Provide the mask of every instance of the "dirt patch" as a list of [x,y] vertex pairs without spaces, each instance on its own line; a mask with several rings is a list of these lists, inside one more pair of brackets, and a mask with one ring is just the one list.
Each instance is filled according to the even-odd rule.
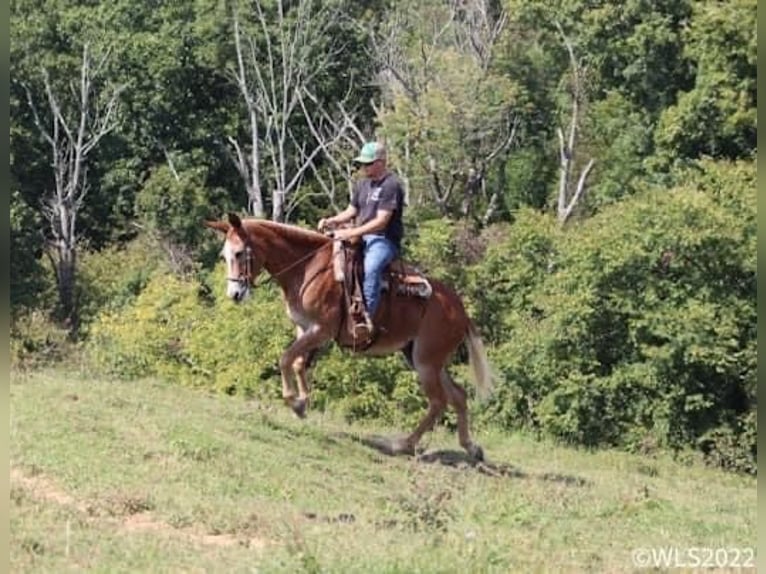
[[87,507],[84,505],[78,505],[77,501],[66,493],[59,489],[49,480],[38,474],[33,475],[25,474],[17,468],[11,468],[10,477],[12,485],[18,486],[32,495],[33,497],[51,502],[60,505],[73,507],[83,512],[87,512]]
[[[19,488],[33,498],[46,501],[73,509],[83,514],[85,520],[95,523],[103,522],[111,524],[126,532],[143,532],[150,531],[183,538],[196,543],[219,546],[232,546],[241,545],[249,548],[262,549],[268,546],[271,542],[259,537],[249,537],[245,538],[227,534],[208,534],[200,532],[193,527],[177,528],[155,517],[149,510],[154,507],[143,497],[110,495],[102,501],[92,501],[87,504],[76,499],[61,489],[51,480],[39,474],[30,474],[12,466],[10,474],[12,487]],[[107,509],[106,516],[98,509]]]

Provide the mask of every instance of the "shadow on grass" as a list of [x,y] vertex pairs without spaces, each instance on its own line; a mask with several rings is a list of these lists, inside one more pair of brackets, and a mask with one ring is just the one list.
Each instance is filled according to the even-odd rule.
[[[414,458],[418,463],[429,464],[436,464],[460,470],[472,470],[488,476],[500,478],[533,479],[581,487],[589,485],[589,481],[580,477],[559,473],[530,474],[511,464],[485,460],[477,461],[462,450],[444,449],[415,453]],[[342,431],[326,434],[313,429],[300,431],[278,422],[262,414],[260,422],[271,430],[276,431],[289,439],[310,438],[320,443],[325,447],[337,447],[344,441],[351,441],[365,446],[387,456],[402,456],[413,457],[412,453],[405,454],[396,452],[395,444],[404,437],[391,438],[379,435],[361,435]],[[265,437],[258,437],[257,440],[271,441]]]
[[[485,475],[498,478],[534,479],[549,482],[562,483],[568,486],[575,486],[582,487],[590,484],[587,480],[580,477],[558,473],[530,474],[511,464],[485,460],[479,461],[469,456],[465,451],[449,449],[423,451],[413,456],[418,463],[429,464],[436,464],[460,470],[472,470]],[[362,444],[386,456],[397,456],[394,446],[397,440],[379,435],[361,436],[342,432],[333,434],[334,436]]]
[[345,438],[335,433],[328,434],[310,425],[292,426],[279,421],[263,413],[249,416],[248,424],[252,426],[244,432],[249,439],[272,444],[281,444],[285,441],[310,440],[318,443],[325,448],[341,446],[339,438]]

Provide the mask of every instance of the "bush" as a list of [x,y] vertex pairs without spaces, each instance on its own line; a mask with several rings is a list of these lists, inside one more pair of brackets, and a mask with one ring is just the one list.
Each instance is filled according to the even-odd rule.
[[409,424],[414,418],[422,415],[426,405],[425,398],[420,390],[415,372],[409,369],[401,355],[377,358],[358,358],[334,346],[317,361],[314,372],[313,401],[319,409],[329,409],[339,412],[349,420],[356,420],[373,418],[396,424]]
[[757,414],[754,409],[737,418],[732,424],[725,424],[707,433],[700,438],[699,445],[709,463],[726,469],[748,473],[753,475],[757,474]]
[[44,311],[31,311],[16,317],[12,323],[10,337],[10,360],[12,369],[34,369],[49,366],[71,357],[76,351],[76,347],[69,339],[68,332],[54,323]]
[[132,303],[147,285],[150,279],[155,273],[168,271],[157,251],[157,247],[145,236],[141,236],[126,245],[110,247],[99,251],[84,251],[80,253],[78,269],[78,298],[80,309],[81,335],[87,336],[89,324],[101,313],[117,311]]
[[[217,283],[220,289],[207,296],[205,286],[199,282],[170,275],[159,275],[151,279],[132,306],[101,315],[93,326],[88,347],[95,365],[114,375],[126,378],[156,375],[188,385],[250,395],[259,388],[262,379],[274,376],[279,355],[289,339],[289,326],[281,304],[272,288],[261,288],[255,292],[256,301],[238,306],[224,298],[222,282]],[[222,272],[217,268],[216,277],[220,279]]]
[[497,344],[490,355],[505,377],[486,417],[509,427],[529,426],[573,443],[589,445],[619,445],[636,450],[650,444],[679,448],[706,446],[711,461],[732,468],[746,469],[755,462],[749,415],[755,411],[756,323],[755,296],[755,204],[751,185],[752,167],[701,164],[685,185],[671,190],[647,191],[561,233],[528,214],[520,217],[507,241],[490,247],[486,259],[477,267],[472,290],[485,329]]

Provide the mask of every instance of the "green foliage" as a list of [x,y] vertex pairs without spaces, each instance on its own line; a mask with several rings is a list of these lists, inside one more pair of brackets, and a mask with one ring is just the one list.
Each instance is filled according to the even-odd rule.
[[[220,288],[207,295],[201,283],[164,274],[153,277],[132,306],[102,314],[92,327],[89,345],[90,354],[96,366],[111,374],[128,378],[157,375],[188,385],[213,389],[233,394],[252,394],[264,386],[263,380],[277,375],[276,362],[289,340],[289,329],[280,304],[274,292],[266,288],[259,289],[255,295],[259,302],[238,306],[224,298],[221,280],[216,283]],[[223,276],[221,270],[217,268],[216,279]]]
[[740,0],[729,3],[697,3],[687,35],[686,52],[697,68],[694,88],[681,94],[676,105],[669,107],[663,112],[655,137],[661,164],[672,164],[679,160],[700,158],[706,156],[729,159],[750,158],[756,149],[756,5],[756,0]]
[[430,277],[438,279],[458,288],[463,281],[464,262],[458,241],[459,233],[462,225],[446,218],[444,219],[432,219],[419,222],[417,228],[413,229],[408,233],[404,248],[404,258],[419,268]]
[[425,405],[425,399],[420,391],[415,373],[406,365],[402,356],[393,356],[382,358],[357,358],[334,347],[324,356],[320,357],[314,370],[313,403],[317,408],[330,410],[341,413],[347,420],[377,419],[391,423],[404,424],[413,424],[416,418],[422,416]]
[[10,199],[10,306],[12,317],[24,310],[37,307],[43,309],[48,306],[41,302],[47,299],[45,295],[52,287],[53,278],[50,277],[41,261],[44,247],[41,218],[24,201],[18,192],[14,191]]
[[533,304],[533,297],[556,259],[556,245],[557,229],[553,218],[531,210],[522,210],[517,212],[514,226],[501,225],[485,231],[484,235],[487,239],[487,249],[479,264],[472,267],[468,273],[470,299],[473,304],[473,315],[481,326],[483,336],[492,344],[511,339],[516,329],[524,329],[524,323],[534,317],[539,312]]
[[[755,207],[750,184],[754,166],[702,166],[702,175],[671,191],[650,191],[607,210],[564,234],[516,221],[522,247],[510,241],[490,249],[477,274],[475,289],[484,295],[479,306],[483,318],[494,317],[495,329],[487,331],[500,341],[492,355],[506,378],[498,393],[492,416],[503,424],[530,426],[572,442],[589,445],[616,444],[639,449],[651,443],[679,448],[694,445],[705,435],[709,450],[720,452],[708,443],[720,438],[731,465],[746,468],[741,458],[753,461],[747,426],[737,422],[755,409],[755,236],[753,230]],[[727,177],[730,200],[723,204],[709,191],[724,171],[740,174],[740,187]],[[733,432],[743,432],[739,459],[730,452]]]
[[62,363],[76,354],[77,349],[68,337],[68,332],[55,323],[45,311],[27,311],[16,317],[11,327],[10,338],[10,363],[12,369],[38,369]]
[[169,272],[159,256],[157,246],[144,235],[123,246],[114,246],[98,251],[82,251],[79,257],[79,270],[78,295],[83,335],[87,335],[88,325],[103,313],[116,312],[131,304],[146,286],[152,276],[158,272]]
[[[217,268],[208,279],[214,286],[209,293],[204,285],[165,274],[155,274],[131,305],[104,310],[92,326],[88,343],[88,353],[94,366],[106,373],[123,378],[133,378],[155,375],[186,385],[234,394],[280,397],[281,393],[278,360],[292,339],[292,330],[276,290],[268,285],[255,290],[254,300],[238,305],[225,298],[222,269]],[[316,368],[313,400],[316,407],[333,409],[352,419],[375,417],[394,421],[422,411],[423,399],[418,394],[417,382],[400,357],[360,360],[334,349],[321,358]]]
[[[505,165],[500,167],[498,184],[504,190],[503,197],[504,208],[507,214],[502,220],[513,220],[518,210],[526,208],[540,209],[545,208],[549,201],[550,191],[553,187],[557,173],[557,166],[551,163],[543,145],[538,142],[536,146],[530,145],[514,149]],[[532,138],[525,138],[526,142]]]
[[[404,77],[402,84],[395,83],[379,116],[381,134],[385,137],[397,168],[405,174],[410,185],[410,202],[424,211],[431,207],[439,215],[455,215],[463,209],[464,189],[470,173],[484,171],[492,154],[508,137],[516,92],[514,82],[505,75],[493,73],[469,46],[468,42],[460,43],[460,36],[468,33],[441,2],[402,2],[401,11],[389,14],[399,46],[408,63],[397,72]],[[410,16],[402,19],[402,12]]]
[[741,415],[730,423],[724,424],[708,432],[699,439],[699,445],[709,463],[727,469],[757,475],[757,413],[754,409]]
[[661,110],[674,102],[677,91],[687,87],[691,79],[690,67],[685,57],[683,32],[691,15],[693,2],[685,0],[614,0],[600,3],[577,2],[565,2],[572,17],[571,28],[581,46],[579,52],[593,71],[594,92],[599,100],[614,91],[621,93],[633,104],[642,108],[654,117]]
[[588,156],[595,158],[597,162],[590,179],[585,203],[592,210],[619,200],[624,197],[635,193],[647,176],[644,161],[651,149],[652,127],[648,114],[617,92],[610,92],[605,97],[590,106],[583,121],[584,136],[582,142]]
[[206,188],[207,170],[203,167],[182,169],[181,173],[174,173],[168,166],[159,166],[144,184],[136,199],[135,211],[138,218],[148,231],[158,239],[160,245],[170,252],[176,259],[185,256],[193,260],[202,258],[210,262],[212,252],[219,248],[218,240],[201,225],[204,220],[213,218],[215,214],[211,212],[216,204],[222,205],[224,194],[223,190]]

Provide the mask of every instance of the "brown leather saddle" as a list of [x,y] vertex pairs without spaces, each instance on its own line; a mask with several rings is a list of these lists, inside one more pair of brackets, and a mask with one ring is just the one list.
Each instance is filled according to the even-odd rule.
[[[335,241],[333,245],[333,266],[335,279],[343,284],[344,302],[347,316],[345,317],[344,324],[355,343],[356,347],[366,347],[372,344],[377,334],[377,328],[370,332],[370,323],[367,317],[362,288],[364,271],[362,245]],[[382,275],[382,292],[391,292],[397,296],[427,299],[432,295],[432,286],[426,277],[414,266],[407,263],[398,257],[388,265]]]

